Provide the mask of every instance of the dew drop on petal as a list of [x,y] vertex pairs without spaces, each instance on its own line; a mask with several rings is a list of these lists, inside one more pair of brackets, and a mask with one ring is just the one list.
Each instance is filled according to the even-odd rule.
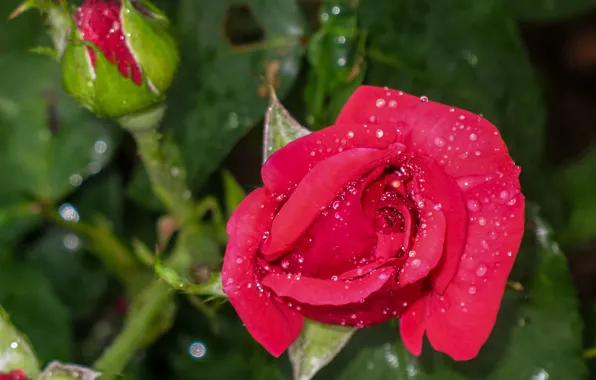
[[468,289],[468,294],[473,295],[476,293],[476,287],[474,286],[470,286]]
[[389,105],[390,108],[396,108],[398,104],[397,105],[397,101],[393,100],[390,100],[388,105]]
[[504,190],[500,192],[500,198],[504,200],[506,200],[509,196],[509,192],[505,190]]
[[482,277],[487,274],[487,269],[486,265],[482,264],[480,265],[479,265],[476,271],[476,275],[480,277]]
[[347,137],[349,138],[353,138],[354,136],[354,132],[352,131],[348,131],[347,133]]
[[419,268],[421,264],[422,263],[420,259],[414,259],[413,261],[412,259],[411,266],[414,268]]
[[376,106],[379,108],[381,108],[385,106],[386,102],[384,99],[380,98],[376,100]]
[[289,260],[285,259],[284,258],[281,262],[281,267],[286,270],[288,269],[290,265]]
[[440,137],[436,137],[434,140],[434,144],[438,147],[443,147],[445,145],[445,141],[441,138]]
[[467,202],[467,206],[470,211],[479,211],[481,208],[480,202],[479,202],[476,200],[468,200]]
[[480,217],[478,220],[479,225],[484,226],[486,225],[486,219],[484,217]]
[[428,98],[427,96],[421,96],[420,99],[421,102],[426,103],[427,103],[429,99]]
[[469,136],[470,141],[476,141],[478,137],[476,134],[472,133]]
[[383,130],[379,129],[376,132],[376,137],[378,138],[382,138],[384,134]]

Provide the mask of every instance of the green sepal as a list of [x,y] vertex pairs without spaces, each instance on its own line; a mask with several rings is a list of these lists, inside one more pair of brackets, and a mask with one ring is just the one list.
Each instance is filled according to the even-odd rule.
[[130,0],[124,0],[121,12],[122,28],[132,52],[135,58],[142,69],[145,81],[149,81],[154,87],[158,94],[162,94],[169,88],[172,83],[180,61],[177,43],[164,24],[165,16],[149,3],[145,1],[143,5],[149,7],[150,12],[154,15],[154,19],[142,15],[133,5]]

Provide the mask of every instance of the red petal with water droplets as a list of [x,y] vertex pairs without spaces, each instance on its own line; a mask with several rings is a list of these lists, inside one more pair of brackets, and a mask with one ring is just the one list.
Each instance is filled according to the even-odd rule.
[[306,317],[324,323],[364,327],[384,322],[388,320],[399,316],[422,295],[422,284],[421,282],[399,289],[394,281],[388,281],[383,288],[373,293],[362,302],[358,302],[342,305],[333,306],[329,305],[316,306],[307,304],[299,304],[302,314]]
[[[518,191],[517,171],[513,170],[497,184],[491,183],[476,188],[467,195],[484,196],[492,200],[471,211],[466,246],[455,278],[451,281],[442,295],[433,291],[428,300],[424,324],[429,341],[436,350],[444,352],[456,360],[468,360],[474,358],[488,338],[494,326],[508,277],[513,265],[524,231],[524,197]],[[496,189],[509,188],[507,194],[512,194],[513,198],[503,197],[498,201],[492,197]],[[501,190],[499,197],[506,194]]]
[[224,259],[222,271],[222,279],[224,292],[228,295],[229,300],[253,337],[273,355],[278,357],[294,342],[301,332],[303,321],[302,315],[289,308],[276,297],[270,297],[258,289],[255,274],[256,258],[257,250],[264,234],[270,226],[271,218],[275,205],[269,201],[264,189],[257,189],[248,195],[238,207],[228,222],[227,231],[230,236]]
[[455,178],[487,174],[505,170],[514,165],[509,155],[507,148],[502,140],[496,127],[485,119],[473,113],[431,101],[422,102],[420,98],[398,91],[369,86],[363,86],[358,88],[350,98],[338,117],[336,124],[367,124],[369,129],[374,129],[380,126],[387,130],[398,128],[404,137],[403,141],[409,151],[421,156],[430,157],[442,166],[446,174]]
[[372,170],[387,163],[390,158],[399,154],[399,145],[394,148],[384,150],[357,148],[340,153],[321,162],[308,172],[275,217],[271,230],[270,237],[262,250],[262,254],[269,260],[275,259],[287,252],[288,250],[316,219],[323,209],[329,205],[340,191],[344,189],[350,181],[357,179]]
[[388,280],[392,279],[396,269],[388,267],[377,269],[366,276],[350,281],[337,281],[312,278],[304,276],[297,276],[281,274],[269,274],[264,277],[262,283],[273,290],[279,296],[291,298],[301,303],[313,305],[341,305],[358,302],[365,299],[373,293],[381,288]]
[[425,322],[426,304],[427,300],[426,296],[422,296],[409,308],[404,313],[400,318],[400,335],[402,341],[406,347],[413,355],[418,356],[422,353],[422,349],[425,326]]
[[[116,63],[121,74],[127,78],[131,78],[138,85],[142,85],[142,76],[140,68],[127,44],[123,33],[122,24],[120,16],[122,5],[120,1],[110,0],[86,0],[77,11],[75,14],[75,20],[83,40],[93,43],[98,49],[102,51],[108,60],[113,63]],[[95,50],[88,48],[88,53],[90,57],[93,67],[95,67],[96,59]]]
[[[296,246],[294,253],[290,258],[298,256],[302,258],[300,262],[290,259],[291,265],[290,272],[299,272],[308,277],[327,278],[346,272],[370,258],[376,239],[376,235],[372,225],[363,212],[361,205],[362,188],[365,184],[361,182],[353,187],[334,200],[326,211],[317,217],[316,221],[309,227]],[[375,267],[372,267],[362,273],[367,273]]]
[[308,172],[320,162],[338,154],[356,148],[387,149],[390,145],[399,140],[398,134],[395,128],[388,128],[384,130],[378,127],[371,127],[361,124],[350,124],[331,126],[295,140],[276,152],[266,161],[261,170],[261,174],[265,187],[274,194],[290,194]]

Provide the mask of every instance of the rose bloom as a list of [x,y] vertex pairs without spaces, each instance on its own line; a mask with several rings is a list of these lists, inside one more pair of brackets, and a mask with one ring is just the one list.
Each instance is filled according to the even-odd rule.
[[365,327],[399,317],[402,340],[412,354],[420,355],[425,332],[432,346],[459,361],[474,358],[487,339],[495,323],[505,286],[522,238],[524,223],[524,200],[518,178],[521,169],[515,165],[497,129],[482,116],[385,88],[363,86],[356,90],[343,109],[334,125],[294,141],[273,154],[261,168],[264,187],[251,192],[231,217],[227,227],[229,238],[222,272],[224,291],[252,336],[273,355],[280,356],[299,336],[305,317],[328,324]]

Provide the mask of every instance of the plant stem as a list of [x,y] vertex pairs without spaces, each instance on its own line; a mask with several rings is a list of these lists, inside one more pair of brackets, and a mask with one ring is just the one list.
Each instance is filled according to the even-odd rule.
[[102,228],[87,224],[79,221],[73,222],[64,220],[54,208],[48,205],[41,206],[41,215],[57,224],[77,233],[90,244],[91,249],[108,269],[112,273],[116,275],[130,293],[134,293],[138,287],[138,275],[140,270],[140,266],[133,255],[127,247],[108,231]]
[[170,298],[174,296],[174,291],[168,284],[158,278],[152,282],[146,290],[150,297],[146,297],[146,302],[131,313],[122,331],[114,341],[104,352],[100,358],[94,363],[93,367],[105,373],[102,377],[102,380],[109,380],[118,378],[132,356],[142,345],[145,340],[145,335],[151,326],[153,325]]
[[196,207],[191,198],[191,193],[186,182],[186,172],[181,163],[181,156],[176,146],[170,141],[164,140],[157,127],[163,118],[165,106],[160,106],[141,115],[130,116],[119,120],[120,124],[131,133],[136,142],[138,151],[150,179],[153,191],[173,216],[177,218],[180,223],[184,224],[194,220],[196,213]]

